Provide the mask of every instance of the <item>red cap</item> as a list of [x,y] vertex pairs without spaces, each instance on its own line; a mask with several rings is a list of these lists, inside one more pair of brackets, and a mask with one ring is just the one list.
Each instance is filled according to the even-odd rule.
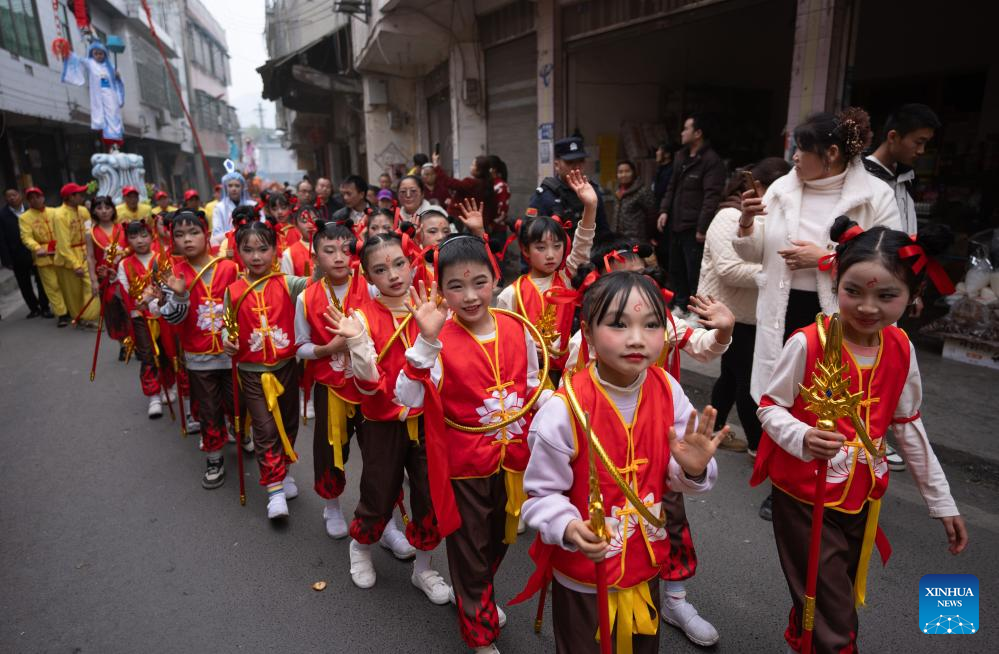
[[153,197],[154,201],[158,200],[162,198],[167,198],[168,194],[164,191],[161,190],[156,192]]
[[134,194],[138,195],[139,193],[137,189],[133,186],[125,186],[122,190],[122,197],[126,196],[130,194]]
[[193,198],[200,198],[198,191],[194,189],[187,189],[184,194],[184,200],[187,201]]
[[24,195],[26,198],[32,194],[44,195],[43,191],[37,187],[29,187],[24,191]]
[[87,191],[87,187],[85,186],[73,183],[67,183],[61,188],[60,193],[61,197],[65,198],[76,193],[84,193]]

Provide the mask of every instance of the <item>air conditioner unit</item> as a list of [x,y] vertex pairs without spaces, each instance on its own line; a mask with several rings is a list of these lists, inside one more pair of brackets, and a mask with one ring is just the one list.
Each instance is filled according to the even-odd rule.
[[404,128],[407,122],[407,115],[404,111],[397,108],[390,108],[387,113],[388,125],[391,130],[399,130]]
[[166,110],[162,108],[157,109],[154,117],[154,122],[158,130],[169,124],[169,120],[166,114]]

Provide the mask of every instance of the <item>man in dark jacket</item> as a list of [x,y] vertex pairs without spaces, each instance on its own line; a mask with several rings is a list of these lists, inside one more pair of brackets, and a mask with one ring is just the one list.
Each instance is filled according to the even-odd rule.
[[[656,158],[657,168],[652,188],[654,197],[654,206],[657,210],[661,206],[662,200],[666,193],[672,176],[674,159],[678,146],[669,141],[663,141],[656,150]],[[659,266],[664,272],[668,271],[669,253],[669,231],[659,231],[656,236],[656,214],[651,219],[653,223],[648,230],[655,238],[655,254]]]
[[[582,219],[583,205],[575,193],[563,180],[571,170],[584,169],[587,157],[582,137],[567,137],[554,142],[554,160],[555,176],[545,178],[530,199],[529,207],[536,209],[539,215],[546,216],[558,215],[563,221],[568,220],[573,226],[568,230],[571,238],[577,223]],[[610,233],[602,195],[599,185],[591,180],[591,184],[597,193],[598,201],[595,241],[599,241]],[[509,219],[511,225],[517,220],[512,215]]]
[[706,119],[699,114],[686,118],[681,135],[682,150],[677,155],[670,182],[660,206],[657,228],[661,233],[669,224],[670,234],[669,274],[674,293],[674,308],[685,314],[690,295],[696,294],[706,232],[716,212],[726,179],[725,165],[708,143],[710,133]]
[[[53,318],[48,301],[33,261],[32,254],[23,243],[20,236],[19,217],[24,211],[21,194],[17,189],[6,189],[5,194],[6,205],[0,211],[0,257],[3,267],[12,269],[24,300],[29,310],[28,318],[42,317]],[[35,288],[31,287],[33,277]]]

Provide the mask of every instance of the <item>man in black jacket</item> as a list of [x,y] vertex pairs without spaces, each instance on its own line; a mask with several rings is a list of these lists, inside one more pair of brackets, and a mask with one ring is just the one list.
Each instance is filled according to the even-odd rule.
[[[23,298],[29,309],[28,318],[44,317],[49,318],[53,317],[48,300],[34,264],[31,252],[25,246],[20,239],[19,216],[24,210],[21,194],[17,189],[6,189],[5,194],[6,205],[0,211],[0,257],[3,267],[12,269]],[[37,290],[37,297],[32,284],[32,276]]]
[[709,145],[709,126],[704,116],[695,114],[686,119],[681,134],[682,149],[677,155],[670,182],[660,207],[657,228],[662,233],[669,224],[670,234],[669,276],[674,293],[674,307],[681,313],[685,313],[690,296],[696,294],[706,232],[717,210],[726,179],[725,164]]

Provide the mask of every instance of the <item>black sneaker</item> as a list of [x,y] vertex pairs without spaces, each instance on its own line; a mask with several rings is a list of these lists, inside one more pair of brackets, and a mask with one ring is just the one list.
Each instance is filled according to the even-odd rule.
[[31,310],[28,315],[27,313],[26,319],[33,319],[41,316],[42,315],[41,311],[40,311],[36,309],[35,310]]
[[759,513],[759,517],[767,521],[772,521],[772,496],[768,495],[760,506]]
[[70,321],[70,316],[67,314],[58,317],[57,326],[59,328],[63,328],[68,325]]
[[202,486],[206,489],[213,489],[221,487],[224,483],[225,476],[224,463],[223,458],[219,458],[217,461],[207,460],[207,467],[202,482]]
[[126,349],[123,345],[119,349],[118,357],[118,361],[124,362],[126,359]]
[[46,319],[51,319],[55,317],[53,313],[50,308],[44,308],[41,312],[42,317]]

